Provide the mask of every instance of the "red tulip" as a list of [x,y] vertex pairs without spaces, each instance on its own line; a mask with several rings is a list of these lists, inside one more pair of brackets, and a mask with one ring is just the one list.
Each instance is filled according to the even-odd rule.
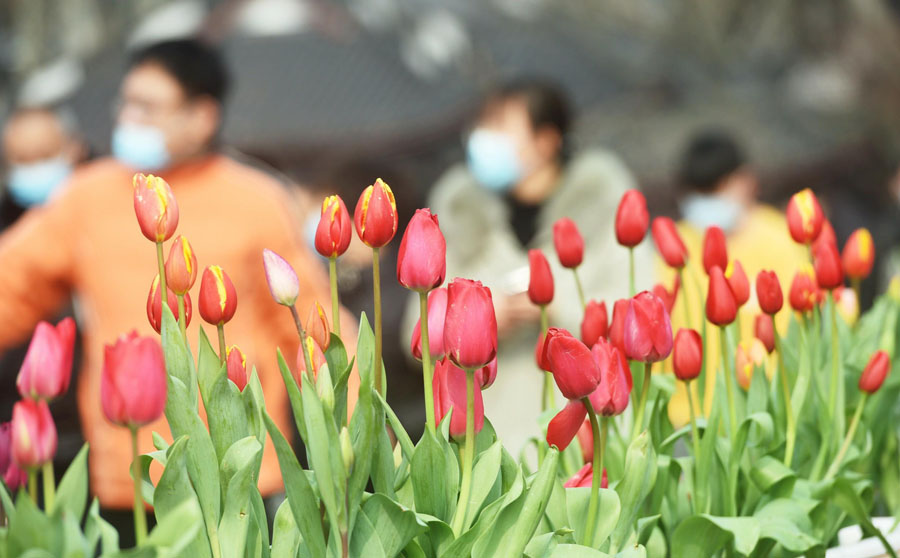
[[874,243],[870,232],[866,228],[861,228],[854,231],[848,239],[843,251],[842,260],[845,274],[852,279],[863,279],[869,276],[873,267],[875,254],[874,247]]
[[757,299],[761,309],[767,314],[774,315],[778,313],[783,305],[783,293],[777,276],[773,271],[761,270],[757,276],[756,283],[756,287]]
[[675,338],[673,356],[673,367],[675,375],[679,380],[685,381],[689,381],[698,377],[702,369],[703,355],[703,349],[702,338],[695,330],[682,328],[678,332]]
[[171,247],[168,258],[165,263],[165,269],[167,288],[171,289],[175,294],[184,294],[188,292],[195,282],[197,274],[197,259],[188,240],[180,234],[174,241]]
[[554,246],[562,266],[571,269],[577,268],[583,262],[584,246],[584,241],[574,221],[567,217],[563,217],[556,221],[553,228],[553,234]]
[[[161,294],[159,286],[159,276],[157,275],[152,282],[146,305],[146,310],[149,322],[153,328],[157,333],[161,333],[162,319],[162,309]],[[167,286],[167,304],[174,317],[178,318],[177,298],[174,292]],[[192,304],[189,292],[185,293],[184,298],[186,326],[190,324],[192,316]]]
[[591,394],[595,390],[601,379],[600,371],[589,350],[582,342],[571,335],[568,331],[557,328],[549,328],[542,351],[542,361],[549,365],[555,381],[561,392],[567,399],[578,400]]
[[439,227],[438,218],[426,208],[417,210],[407,226],[401,241],[398,254],[397,271],[398,282],[408,289],[421,292],[426,292],[438,287],[443,283],[446,271],[446,245],[444,237]]
[[589,419],[586,418],[577,432],[576,436],[578,440],[581,451],[583,462],[591,462],[593,457],[593,440],[592,427]]
[[[314,369],[311,380],[315,381],[322,366],[327,364],[323,350],[313,338],[307,335],[306,340],[306,349],[312,363]],[[302,347],[298,347],[296,358],[296,367],[297,371],[293,378],[302,389],[302,382],[301,377],[307,373],[307,367]]]
[[398,226],[398,217],[394,195],[389,186],[379,178],[374,184],[367,187],[361,195],[357,204],[354,215],[355,226],[358,237],[368,246],[375,248],[383,247],[390,242],[396,233]]
[[138,173],[133,176],[133,198],[134,208],[141,231],[146,238],[154,242],[162,242],[169,239],[174,233],[177,227],[179,216],[178,206],[173,193],[166,181],[159,177]]
[[[458,439],[464,437],[466,433],[466,411],[467,407],[466,382],[466,372],[452,364],[446,357],[435,364],[433,380],[434,405],[436,422],[440,423],[453,408],[449,428],[451,437]],[[484,414],[483,399],[480,390],[474,389],[474,430],[476,434],[483,428],[484,420]]]
[[891,369],[890,355],[882,349],[873,354],[860,377],[858,386],[860,390],[871,394],[875,393],[880,388]]
[[608,316],[605,302],[598,302],[592,299],[588,301],[585,308],[584,315],[581,325],[581,338],[587,347],[592,347],[601,338],[606,337],[608,333]]
[[497,373],[497,358],[495,357],[492,361],[482,368],[475,371],[475,383],[482,390],[486,389],[494,383]]
[[12,433],[11,422],[0,423],[0,476],[10,492],[14,492],[27,481],[27,473],[18,466],[13,459],[12,450]]
[[472,370],[482,368],[495,358],[497,351],[497,324],[490,289],[484,286],[478,281],[456,278],[448,286],[447,308],[444,329],[444,348],[451,361],[460,368]]
[[11,428],[12,459],[17,466],[22,469],[35,469],[52,460],[57,450],[57,431],[46,400],[37,401],[30,399],[23,399],[13,405]]
[[326,258],[335,258],[343,254],[348,249],[351,239],[351,224],[348,211],[341,197],[337,195],[332,195],[325,198],[323,202],[320,220],[316,232],[314,242],[317,252]]
[[67,390],[71,379],[76,325],[71,317],[66,317],[55,326],[43,321],[37,325],[19,372],[16,383],[20,395],[25,398],[52,400],[64,394]]
[[601,381],[595,390],[589,397],[596,412],[604,416],[615,416],[621,414],[627,406],[633,384],[631,374],[624,357],[614,346],[602,338],[593,348],[591,353],[601,372]]
[[671,218],[665,217],[656,217],[652,223],[651,232],[658,251],[666,263],[671,267],[677,269],[682,269],[685,265],[688,253],[675,224]]
[[624,336],[624,330],[625,318],[628,308],[630,299],[619,299],[614,303],[611,324],[609,330],[609,339],[618,350],[627,357],[627,352],[625,351]]
[[310,308],[305,327],[307,335],[311,337],[319,346],[324,351],[330,346],[330,330],[326,314],[322,306],[316,301],[314,306]]
[[101,401],[103,410],[108,420],[117,425],[135,427],[155,421],[162,415],[166,403],[167,378],[163,353],[158,341],[150,337],[140,337],[133,330],[130,334],[120,336],[114,345],[105,346],[104,361],[101,382]]
[[732,323],[736,318],[738,306],[733,293],[720,267],[716,266],[710,270],[708,291],[706,305],[706,315],[708,320],[715,325],[722,326]]
[[735,352],[735,371],[738,383],[745,391],[749,390],[753,374],[756,368],[765,366],[767,351],[762,341],[756,338],[740,341],[737,345]]
[[791,286],[789,294],[789,300],[790,304],[794,310],[803,313],[810,311],[814,308],[818,297],[818,290],[814,279],[812,270],[807,266],[795,274]]
[[646,199],[640,191],[632,189],[625,192],[618,207],[615,220],[615,229],[617,241],[622,245],[631,248],[639,244],[646,234],[649,223],[649,215],[646,204]]
[[676,277],[673,286],[673,290],[669,291],[663,284],[659,283],[654,285],[651,292],[661,300],[667,312],[671,314],[677,299],[677,294],[680,286],[680,282],[677,276]]
[[771,316],[767,314],[760,314],[756,316],[754,323],[754,331],[755,337],[761,341],[765,347],[768,353],[772,353],[775,349],[774,326],[773,321]]
[[529,260],[530,276],[528,291],[528,295],[532,303],[541,306],[549,304],[552,301],[554,293],[554,283],[552,273],[548,262],[542,251],[537,249],[531,249],[528,253]]
[[[445,356],[444,341],[444,327],[447,305],[447,287],[441,287],[430,292],[427,301],[429,348],[432,360],[439,360]],[[411,353],[418,360],[422,360],[421,341],[421,323],[418,319],[412,333],[411,344]]]
[[224,324],[231,320],[235,314],[237,303],[237,295],[232,281],[220,266],[215,265],[207,267],[202,275],[198,305],[201,317],[208,323],[212,325]]
[[818,237],[822,229],[824,217],[821,207],[815,195],[808,187],[807,188],[793,195],[787,206],[786,215],[789,231],[795,242],[802,244],[809,244]]
[[[588,462],[572,477],[564,483],[564,488],[583,488],[592,486],[593,472],[593,466],[592,462]],[[600,488],[608,488],[607,470],[604,468],[602,472]]]
[[738,260],[733,260],[728,266],[725,271],[725,276],[733,295],[738,308],[742,307],[749,299],[750,295],[750,285],[746,273]]
[[247,384],[248,380],[248,375],[245,356],[238,346],[233,345],[226,350],[227,359],[226,357],[227,374],[228,378],[237,386],[240,391],[243,391]]
[[831,290],[843,285],[843,270],[841,264],[841,259],[836,246],[825,243],[817,245],[814,251],[814,264],[816,279],[819,288],[826,290]]
[[709,275],[713,267],[717,266],[724,270],[727,268],[728,262],[727,247],[725,235],[722,229],[716,226],[707,227],[704,237],[703,250],[703,265],[706,272]]
[[545,339],[545,335],[542,333],[540,333],[535,347],[535,360],[538,367],[540,371],[550,372],[550,367],[549,362],[547,362],[544,355],[543,350]]
[[549,446],[556,446],[560,451],[564,451],[575,437],[585,420],[587,411],[582,401],[570,400],[564,408],[553,417],[548,425],[546,440]]
[[625,354],[629,359],[645,362],[656,362],[664,359],[671,353],[673,341],[670,319],[662,301],[651,292],[645,291],[638,294],[630,300],[624,323],[624,338]]
[[837,249],[838,245],[836,234],[829,220],[823,219],[821,231],[815,239],[812,245],[814,250],[819,244],[829,244]]

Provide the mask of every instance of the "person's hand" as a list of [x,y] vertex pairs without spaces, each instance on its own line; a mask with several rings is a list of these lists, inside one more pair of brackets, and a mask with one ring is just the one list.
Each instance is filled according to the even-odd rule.
[[540,309],[530,301],[525,292],[507,296],[501,295],[496,297],[494,303],[499,337],[504,337],[521,326],[538,322],[540,318]]

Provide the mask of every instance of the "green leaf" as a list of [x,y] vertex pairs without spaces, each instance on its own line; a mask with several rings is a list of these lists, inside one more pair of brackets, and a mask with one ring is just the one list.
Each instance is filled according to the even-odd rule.
[[[599,491],[599,502],[597,518],[594,533],[594,546],[598,547],[602,545],[613,531],[617,524],[621,513],[621,506],[619,496],[614,489],[601,489]],[[575,541],[584,541],[587,513],[591,489],[590,487],[578,487],[576,488],[565,488],[567,506],[568,526],[574,530]]]
[[852,484],[847,480],[843,478],[837,478],[831,484],[826,493],[831,500],[853,519],[858,522],[865,532],[870,532],[875,534],[883,544],[888,554],[894,558],[897,558],[897,555],[880,530],[873,525],[861,498],[854,489]]
[[535,536],[528,544],[525,549],[524,554],[527,558],[548,558],[559,544],[566,538],[571,536],[573,532],[571,529],[561,529],[559,530]]
[[[211,436],[218,460],[222,461],[225,454],[234,443],[250,434],[247,427],[248,419],[241,393],[237,386],[228,379],[224,364],[213,384],[208,399],[204,399],[205,408],[214,412],[207,412],[207,419]],[[223,492],[226,487],[223,479]]]
[[350,540],[350,556],[356,556],[370,558],[387,558],[387,555],[381,545],[378,534],[373,525],[366,514],[358,514]]
[[646,430],[638,436],[629,446],[627,451],[623,478],[616,488],[623,511],[611,536],[610,553],[623,548],[632,530],[645,499],[652,490],[656,480],[657,472],[657,464],[656,455]]
[[294,516],[289,503],[286,499],[279,507],[274,518],[272,543],[271,550],[271,558],[295,558],[300,544],[300,533],[294,520]]
[[750,478],[760,491],[771,497],[787,497],[792,494],[796,475],[793,470],[787,467],[777,460],[770,456],[764,456],[756,461],[750,472]]
[[198,388],[197,377],[193,358],[174,316],[167,305],[162,305],[161,343],[163,349],[167,375],[178,379],[186,389],[184,401],[188,406],[187,410],[198,411]]
[[412,483],[416,510],[421,513],[432,515],[444,521],[450,521],[456,506],[459,474],[457,460],[449,450],[449,445],[442,446],[435,435],[426,429],[416,448],[410,464],[410,478]]
[[[250,529],[248,533],[248,537],[252,536],[258,537],[260,544],[260,552],[257,556],[260,558],[270,558],[268,518],[264,501],[257,487],[254,485],[251,489],[251,507],[252,521]],[[252,541],[248,538],[248,550]],[[261,459],[262,453],[257,457]]]
[[100,516],[99,511],[99,502],[95,497],[89,509],[87,517],[85,521],[85,534],[89,544],[91,555],[95,555],[96,545],[100,542],[102,555],[118,552],[119,548],[118,542],[119,540],[118,533],[113,526]]
[[797,502],[787,498],[780,498],[770,502],[754,514],[760,521],[760,538],[769,539],[779,544],[789,552],[803,554],[815,548],[822,548],[821,542],[811,535],[812,528],[807,509]]
[[472,524],[486,502],[489,492],[496,483],[500,470],[502,444],[496,441],[492,446],[478,456],[473,468],[471,491],[467,511],[467,517],[464,523],[463,530]]
[[250,495],[254,488],[255,465],[262,448],[255,436],[247,436],[233,444],[224,455],[221,466],[221,476],[226,487],[225,505],[219,527],[221,554],[223,558],[238,558],[243,557],[247,539],[247,533],[250,523],[250,512],[251,508]]
[[263,417],[266,407],[262,387],[255,367],[253,367],[246,386],[241,395],[244,403],[247,421],[247,431],[252,435],[256,436],[261,445],[265,446],[266,431]]
[[350,476],[347,491],[347,496],[351,513],[350,522],[355,521],[355,516],[367,484],[375,457],[375,445],[377,441],[378,429],[383,429],[383,415],[376,409],[374,401],[374,390],[371,385],[360,385],[357,404],[350,422],[349,430],[354,456],[354,464]]
[[88,495],[88,475],[87,468],[88,444],[84,444],[65,472],[57,490],[53,508],[49,514],[53,514],[58,510],[62,510],[80,522],[86,508]]
[[547,453],[525,497],[524,503],[516,522],[501,550],[501,556],[506,556],[510,558],[520,558],[538,526],[544,513],[552,491],[553,485],[556,481],[559,453],[555,448],[550,448]]
[[559,544],[550,556],[552,558],[609,558],[609,555],[599,551],[583,546],[571,544]]
[[195,538],[202,526],[202,516],[200,508],[195,500],[186,500],[164,516],[149,535],[146,543],[151,546],[155,546],[159,551],[158,555],[175,558],[180,558],[185,550]]
[[691,517],[682,522],[676,529],[672,537],[672,558],[692,558],[712,556],[718,551],[728,547],[745,556],[749,555],[757,545],[760,535],[760,526],[758,518],[748,517],[716,517],[704,514]]
[[398,417],[383,397],[377,392],[372,391],[379,402],[391,427],[394,432],[404,457],[408,460],[411,460],[415,450],[415,448],[409,436]]
[[346,488],[346,476],[340,451],[340,442],[332,414],[324,407],[315,390],[315,387],[304,374],[301,379],[304,385],[301,391],[304,409],[304,417],[308,431],[307,449],[309,461],[315,475],[320,495],[333,526],[339,523],[339,517],[343,512],[344,495]]
[[[197,498],[188,473],[186,459],[186,451],[188,444],[187,436],[181,436],[169,447],[166,466],[155,490],[153,496],[155,517],[160,521],[175,510],[184,502],[190,500],[196,502]],[[199,531],[190,545],[185,550],[190,556],[207,557],[212,556],[208,537],[206,531]]]
[[212,408],[209,404],[211,400],[213,387],[223,370],[227,370],[226,365],[220,359],[214,348],[212,346],[202,326],[199,330],[197,376],[200,393],[207,409]]
[[20,490],[16,499],[14,519],[10,518],[8,526],[8,546],[10,556],[16,556],[27,549],[36,548],[48,551],[55,556],[60,554],[62,549],[63,535],[61,522],[52,520],[40,511],[27,495],[26,490]]
[[302,441],[305,446],[307,439],[307,435],[301,392],[279,347],[277,350],[277,359],[279,370],[281,373],[283,382],[285,386],[294,417],[295,425]]
[[413,538],[427,530],[427,524],[419,519],[414,511],[405,508],[381,494],[375,494],[368,499],[363,506],[363,511],[369,520],[379,540],[385,555],[389,557],[396,556]]
[[360,317],[356,352],[356,358],[357,366],[360,376],[360,383],[362,384],[374,386],[374,333],[371,328],[367,319],[365,312],[363,312]]

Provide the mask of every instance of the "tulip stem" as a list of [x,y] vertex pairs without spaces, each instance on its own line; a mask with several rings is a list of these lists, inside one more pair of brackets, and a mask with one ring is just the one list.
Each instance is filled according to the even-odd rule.
[[466,431],[462,456],[462,477],[458,504],[454,518],[452,528],[454,535],[458,538],[465,527],[467,509],[470,497],[472,476],[472,470],[475,446],[474,417],[474,370],[467,370],[466,369]]
[[420,304],[420,335],[422,362],[423,378],[423,384],[425,397],[426,419],[427,428],[433,435],[436,431],[434,406],[433,383],[433,365],[430,350],[430,344],[428,326],[428,310],[427,306],[428,292],[419,292]]
[[629,281],[630,297],[634,297],[636,293],[635,286],[635,271],[634,252],[634,248],[630,246],[629,251]]
[[599,491],[602,481],[602,475],[605,446],[607,434],[607,419],[598,420],[597,415],[588,397],[583,397],[582,401],[590,418],[594,449],[593,453],[591,490],[585,526],[585,531],[583,541],[584,546],[592,547],[599,504]]
[[332,312],[332,329],[339,338],[341,334],[340,317],[340,313],[339,298],[337,280],[336,257],[331,257],[329,260],[329,272]]
[[159,241],[156,244],[157,256],[158,270],[160,281],[159,285],[160,285],[161,300],[167,300],[167,284],[165,270],[165,263],[163,247],[163,242]]
[[683,278],[683,268],[679,268],[677,273],[679,282],[681,287],[682,295],[683,309],[686,327],[692,330],[691,317],[688,296],[688,290]]
[[858,307],[861,307],[861,300],[860,296],[861,288],[861,279],[857,277],[850,279],[851,287],[856,297]]
[[224,322],[219,322],[217,325],[217,329],[219,348],[219,352],[220,364],[224,364],[226,360],[227,356],[227,351],[225,339],[224,328]]
[[141,469],[138,451],[138,431],[137,427],[131,426],[132,452],[132,470],[134,493],[134,504],[133,508],[134,518],[136,546],[141,546],[147,536],[147,529],[146,514],[141,492]]
[[[586,307],[586,302],[584,293],[581,281],[577,271],[577,267],[572,269],[578,294],[582,309],[584,310]],[[542,305],[542,313],[544,309]]]
[[785,403],[786,423],[787,430],[786,435],[786,445],[784,461],[784,465],[790,469],[794,451],[794,445],[796,437],[796,429],[795,420],[793,415],[790,388],[786,370],[784,364],[782,349],[782,341],[775,325],[774,316],[772,316],[773,330],[774,338],[778,360],[778,373],[780,377],[781,386]]
[[184,295],[176,295],[177,300],[178,318],[179,327],[182,335],[187,343],[186,326],[187,328],[186,317]]
[[824,480],[829,480],[836,474],[851,444],[862,415],[863,409],[869,394],[863,391],[860,398],[846,435],[839,451],[825,475]]
[[651,380],[651,374],[652,362],[644,362],[644,376],[639,400],[636,412],[632,431],[631,440],[634,440],[642,430],[644,413]]
[[727,402],[728,406],[729,424],[730,429],[729,434],[735,437],[737,430],[737,424],[735,404],[734,383],[733,373],[729,364],[726,326],[720,326],[719,331],[723,368],[723,372],[725,376]]
[[[839,413],[843,411],[837,409],[837,404],[838,384],[840,380],[840,350],[838,333],[836,315],[836,303],[833,290],[829,291],[830,307],[831,336],[832,354],[832,367],[831,380],[829,388],[829,408],[834,414],[834,421],[836,428],[838,425],[837,417]],[[843,434],[839,428],[837,428],[838,434]]]
[[53,510],[55,498],[55,482],[54,469],[52,460],[48,460],[43,466],[42,474],[43,472],[44,500],[44,508],[47,513],[49,513]]
[[30,498],[35,506],[37,506],[37,473],[36,469],[32,469],[28,471],[28,491]]
[[699,489],[701,481],[697,472],[697,465],[700,461],[700,446],[699,433],[696,423],[696,416],[691,388],[691,380],[685,381],[689,407],[691,428],[692,432],[692,441],[694,456],[694,490],[695,514],[703,513],[704,509],[704,503],[699,496],[701,491]]
[[382,320],[381,301],[380,266],[380,259],[379,248],[375,247],[373,250],[373,292],[374,296],[375,342],[375,388],[377,392],[383,396],[382,381]]
[[300,340],[300,347],[306,364],[307,376],[311,383],[314,381],[314,370],[312,364],[311,356],[307,350],[307,346],[306,342],[307,336],[295,306],[291,304],[290,310],[296,326]]

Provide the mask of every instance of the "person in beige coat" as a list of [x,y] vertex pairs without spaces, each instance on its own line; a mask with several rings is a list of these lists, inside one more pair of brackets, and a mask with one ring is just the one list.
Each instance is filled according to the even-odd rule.
[[[548,308],[550,326],[564,327],[579,337],[582,310],[572,272],[560,265],[553,246],[553,224],[561,217],[573,218],[585,240],[585,258],[578,271],[588,299],[605,300],[610,313],[614,300],[628,296],[628,250],[617,244],[614,231],[615,212],[623,192],[637,186],[631,174],[613,153],[593,149],[569,156],[567,141],[570,119],[569,103],[557,87],[543,82],[525,80],[503,86],[489,95],[467,141],[467,163],[451,167],[435,184],[429,200],[432,211],[437,214],[447,242],[447,281],[457,276],[480,280],[492,289],[500,335],[497,382],[484,393],[485,413],[507,448],[516,453],[526,447],[529,438],[540,435],[539,423],[542,377],[535,364],[534,349],[539,333],[539,310],[528,300],[528,249],[541,249],[551,264],[555,280],[555,296]],[[635,251],[638,288],[649,288],[653,268],[648,240]],[[558,408],[565,404],[560,393],[555,394]]]

